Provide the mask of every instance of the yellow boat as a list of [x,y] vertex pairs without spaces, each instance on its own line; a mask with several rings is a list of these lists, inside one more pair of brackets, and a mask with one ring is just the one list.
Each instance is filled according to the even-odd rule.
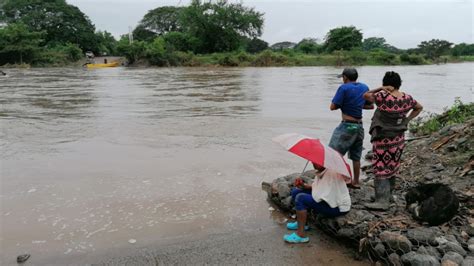
[[86,64],[86,67],[89,68],[101,68],[112,67],[116,67],[120,66],[120,62],[110,62],[112,63],[108,63],[104,64],[106,63],[94,64],[96,63],[92,64]]

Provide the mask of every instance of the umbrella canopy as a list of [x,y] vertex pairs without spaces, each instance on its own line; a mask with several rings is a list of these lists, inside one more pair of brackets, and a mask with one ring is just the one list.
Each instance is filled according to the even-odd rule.
[[289,151],[320,166],[333,170],[347,177],[352,177],[350,166],[345,160],[342,155],[330,147],[325,145],[319,140],[295,133],[291,133],[278,136],[272,139],[275,142],[279,144]]

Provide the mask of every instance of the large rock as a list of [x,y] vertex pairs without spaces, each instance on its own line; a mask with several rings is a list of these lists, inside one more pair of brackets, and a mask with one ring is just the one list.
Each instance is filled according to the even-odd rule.
[[463,261],[463,256],[460,255],[460,254],[450,251],[445,254],[442,259],[442,262],[447,261],[451,261],[455,262],[455,263],[460,265]]
[[429,246],[421,246],[417,251],[417,253],[423,254],[430,255],[437,258],[437,259],[441,259],[441,255],[437,250],[435,247]]
[[398,253],[407,253],[411,251],[412,247],[412,243],[404,236],[397,233],[387,231],[383,231],[379,236],[382,242],[386,244],[390,249]]
[[468,247],[468,249],[472,252],[474,252],[474,237],[472,238],[470,238],[467,243]]
[[436,258],[432,256],[424,254],[420,254],[412,251],[400,257],[404,265],[417,266],[439,266],[440,264],[439,260]]
[[386,250],[384,245],[382,243],[378,243],[374,248],[374,250],[378,256],[379,257],[385,257]]
[[459,254],[463,256],[465,256],[467,253],[462,247],[459,243],[455,242],[448,241],[442,243],[438,246],[438,250],[443,254],[446,254],[451,251]]
[[290,196],[291,191],[289,186],[288,182],[281,181],[283,182],[277,182],[277,187],[278,197],[281,199],[288,198],[286,197]]
[[460,265],[455,262],[450,260],[444,260],[446,261],[442,261],[441,266],[458,266]]
[[474,266],[474,257],[468,256],[463,260],[463,261],[461,265],[462,266]]
[[438,245],[436,238],[440,233],[439,229],[435,227],[419,227],[417,228],[411,229],[407,230],[407,231],[406,235],[408,239],[410,239],[413,244],[418,246],[423,245],[434,245],[434,246]]
[[388,257],[389,265],[396,266],[402,266],[402,263],[399,255],[395,253],[391,253]]

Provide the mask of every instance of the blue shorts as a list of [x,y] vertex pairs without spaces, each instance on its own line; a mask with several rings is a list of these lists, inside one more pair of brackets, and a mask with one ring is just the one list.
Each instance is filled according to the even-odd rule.
[[344,214],[347,212],[340,212],[339,207],[331,208],[325,201],[317,202],[312,198],[311,190],[304,190],[296,188],[293,188],[291,192],[292,198],[295,202],[295,210],[300,211],[309,209],[313,209],[319,214],[323,214],[330,217],[336,217]]
[[354,123],[341,122],[338,127],[334,131],[330,141],[329,146],[337,151],[344,156],[349,151],[349,158],[354,161],[360,161],[363,147],[364,131],[363,125]]

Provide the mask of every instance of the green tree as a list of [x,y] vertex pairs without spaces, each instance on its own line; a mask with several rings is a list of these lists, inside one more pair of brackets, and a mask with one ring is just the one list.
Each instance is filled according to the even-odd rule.
[[131,45],[129,42],[128,37],[127,35],[123,35],[117,45],[117,50],[118,54],[125,56],[130,64],[132,64],[137,61],[145,57],[146,53],[147,47],[146,48],[147,43],[143,41],[134,41]]
[[362,49],[365,51],[370,51],[376,49],[381,49],[385,50],[388,44],[386,42],[385,38],[381,37],[370,37],[365,39],[364,38],[362,45]]
[[293,49],[297,44],[293,42],[285,41],[283,42],[279,42],[272,45],[269,47],[273,50],[281,50],[279,51],[286,49]]
[[452,45],[453,44],[445,40],[433,39],[429,41],[424,41],[419,44],[418,47],[421,52],[425,54],[427,58],[433,59],[437,59],[438,58],[442,55],[447,54]]
[[247,39],[246,45],[246,49],[245,50],[249,53],[258,53],[265,50],[269,47],[268,43],[258,38],[254,38],[250,40]]
[[163,38],[166,43],[168,47],[172,48],[174,50],[183,51],[187,52],[188,51],[197,51],[200,46],[200,42],[197,38],[190,35],[186,33],[178,32],[170,32],[164,35],[163,34]]
[[88,18],[77,7],[67,4],[65,0],[4,0],[6,1],[2,7],[4,20],[8,23],[21,22],[28,26],[30,30],[35,32],[46,31],[45,42],[52,46],[69,42],[70,43],[78,44],[81,49],[98,52],[97,42],[95,36],[95,27]]
[[168,65],[167,56],[166,45],[165,40],[161,37],[157,37],[154,41],[146,45],[146,53],[145,51],[148,60],[152,65],[163,66],[164,66]]
[[311,38],[304,38],[306,39],[302,39],[295,47],[295,49],[307,54],[317,53],[320,52],[321,44],[320,46],[317,42],[317,39]]
[[99,31],[95,33],[98,47],[99,50],[99,54],[104,55],[116,55],[117,51],[117,42],[113,36],[112,35],[112,34],[106,31]]
[[148,41],[146,42],[153,41],[157,36],[158,35],[154,32],[147,29],[142,25],[138,25],[132,32],[134,40],[143,41]]
[[163,35],[169,32],[174,32],[181,31],[182,28],[181,23],[182,23],[181,16],[182,11],[186,8],[183,7],[165,6],[153,9],[147,12],[135,30],[142,32],[142,33],[146,31],[147,35],[152,33],[155,37],[158,35]]
[[254,38],[260,36],[262,32],[263,22],[263,14],[256,11],[252,8],[245,7],[240,3],[230,3],[225,0],[214,2],[207,2],[203,3],[198,0],[193,0],[190,6],[184,9],[181,15],[183,31],[197,38],[201,41],[200,46],[197,52],[204,53],[231,51],[238,49],[241,46],[243,37]]
[[41,49],[40,46],[43,40],[44,32],[31,32],[26,25],[19,23],[13,23],[0,30],[0,64],[11,63],[16,63],[31,62]]
[[346,26],[342,27],[336,28],[330,30],[327,34],[325,38],[325,47],[328,52],[332,52],[336,50],[350,50],[354,48],[361,47],[362,45],[362,40],[363,36],[361,30],[360,30],[353,26]]
[[474,55],[474,44],[471,44],[462,43],[455,45],[451,50],[451,54],[454,56],[465,56]]

